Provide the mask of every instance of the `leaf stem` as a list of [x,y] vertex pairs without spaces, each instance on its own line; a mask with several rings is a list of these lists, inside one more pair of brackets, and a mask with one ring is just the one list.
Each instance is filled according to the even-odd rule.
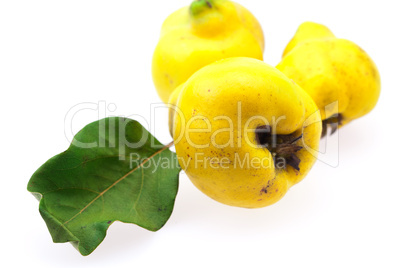
[[174,145],[174,141],[171,142],[164,147],[165,148],[170,148]]

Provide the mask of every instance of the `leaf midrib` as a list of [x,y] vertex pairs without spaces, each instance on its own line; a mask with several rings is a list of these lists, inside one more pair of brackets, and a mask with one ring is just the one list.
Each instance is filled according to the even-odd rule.
[[122,181],[134,172],[139,168],[141,167],[151,159],[162,152],[170,147],[175,143],[173,142],[172,142],[162,148],[143,161],[140,165],[137,166],[133,169],[117,180],[111,185],[103,191],[83,208],[77,213],[68,220],[62,224],[61,223],[61,227],[66,227],[66,225],[78,216],[94,203],[97,200],[101,197],[112,188],[120,182]]

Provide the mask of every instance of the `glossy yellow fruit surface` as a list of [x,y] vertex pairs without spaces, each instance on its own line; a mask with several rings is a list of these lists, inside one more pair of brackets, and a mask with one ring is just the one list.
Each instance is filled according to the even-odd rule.
[[262,59],[264,48],[264,38],[262,30],[257,20],[247,9],[236,3],[226,0],[201,0],[193,2],[191,6],[177,10],[166,19],[162,27],[160,39],[154,52],[152,64],[152,72],[154,84],[161,99],[166,103],[176,87],[183,83],[198,69],[211,63],[224,58],[241,56]]
[[172,137],[173,137],[173,130],[174,118],[175,114],[180,112],[176,105],[180,94],[184,86],[184,83],[183,83],[174,90],[171,94],[168,101],[169,109],[168,121],[169,127],[169,131]]
[[296,84],[275,68],[259,60],[248,58],[228,58],[209,65],[198,71],[171,96],[172,103],[175,99],[179,112],[174,113],[173,124],[173,136],[180,165],[196,187],[213,199],[228,205],[249,208],[265,207],[274,203],[281,199],[290,187],[302,180],[314,164],[319,144],[322,124],[319,111],[312,99]]
[[321,112],[322,120],[334,117],[339,118],[341,126],[368,113],[374,108],[379,98],[380,92],[380,76],[375,64],[366,52],[352,42],[344,39],[336,38],[328,28],[322,25],[310,22],[306,22],[301,25],[295,35],[286,48],[282,60],[277,66],[278,69],[301,86],[315,101]]

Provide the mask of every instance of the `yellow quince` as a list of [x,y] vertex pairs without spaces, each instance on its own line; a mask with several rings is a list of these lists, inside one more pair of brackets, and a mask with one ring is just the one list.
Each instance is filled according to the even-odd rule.
[[321,112],[325,135],[327,123],[344,125],[368,113],[375,107],[380,95],[380,76],[375,64],[366,52],[353,42],[335,37],[333,33],[326,27],[317,23],[307,22],[301,24],[295,35],[285,49],[282,60],[277,66],[279,70],[302,87],[315,101]]
[[319,110],[309,95],[296,84],[276,69],[257,59],[240,57],[224,59],[202,68],[194,74],[172,94],[171,101],[176,107],[170,115],[173,128],[172,132],[180,165],[196,187],[213,199],[228,205],[249,208],[256,208],[268,206],[280,200],[291,187],[303,179],[316,161],[322,126]]
[[221,59],[241,56],[262,59],[264,50],[264,38],[262,30],[258,21],[249,11],[240,5],[228,0],[196,0],[188,7],[181,8],[169,16],[163,24],[159,41],[154,52],[152,63],[152,72],[154,84],[161,99],[166,103],[175,88],[186,81],[193,73],[202,67]]

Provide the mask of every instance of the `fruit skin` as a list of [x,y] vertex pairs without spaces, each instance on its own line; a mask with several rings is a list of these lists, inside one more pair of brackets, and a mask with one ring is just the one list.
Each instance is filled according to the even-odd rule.
[[198,69],[211,63],[224,58],[241,56],[262,59],[264,48],[264,36],[260,25],[256,19],[247,9],[236,3],[226,0],[193,1],[192,6],[182,8],[170,15],[165,21],[162,26],[160,39],[155,49],[152,62],[152,72],[154,84],[161,99],[167,104],[170,95],[176,87],[185,82]]
[[[197,188],[215,200],[228,205],[249,208],[256,208],[268,206],[280,200],[291,186],[301,181],[312,167],[316,159],[322,127],[319,111],[314,102],[301,88],[276,69],[259,60],[248,58],[228,58],[209,65],[196,72],[187,82],[183,84],[176,103],[182,116],[175,112],[174,119],[173,136],[180,165]],[[263,116],[273,126],[274,120],[278,121],[276,132],[282,135],[291,134],[296,137],[303,134],[303,139],[296,144],[306,147],[295,154],[301,159],[300,172],[288,165],[285,169],[276,169],[273,164],[273,157],[270,151],[257,143],[255,130],[259,127],[268,124],[261,118],[256,118],[247,125],[247,121],[254,116]],[[243,161],[248,158],[263,161],[263,165],[240,165],[237,160]],[[285,120],[280,120],[280,116],[286,116]],[[261,159],[268,159],[271,163],[265,162]],[[207,129],[209,121],[211,131]],[[246,135],[244,130],[250,130]],[[241,102],[241,110],[238,109]]]
[[[323,120],[327,119],[339,113],[342,117],[341,126],[370,112],[375,106],[379,98],[381,85],[380,84],[380,76],[375,64],[366,52],[352,42],[344,39],[336,38],[328,28],[322,25],[310,22],[306,22],[301,25],[295,35],[286,48],[282,60],[277,66],[278,69],[301,86],[314,100],[321,111],[321,115]],[[339,107],[330,105],[338,100]]]
[[168,101],[169,109],[168,122],[170,135],[173,137],[173,130],[174,118],[175,114],[180,112],[176,105],[180,94],[183,88],[185,83],[184,83],[179,86],[171,93]]

